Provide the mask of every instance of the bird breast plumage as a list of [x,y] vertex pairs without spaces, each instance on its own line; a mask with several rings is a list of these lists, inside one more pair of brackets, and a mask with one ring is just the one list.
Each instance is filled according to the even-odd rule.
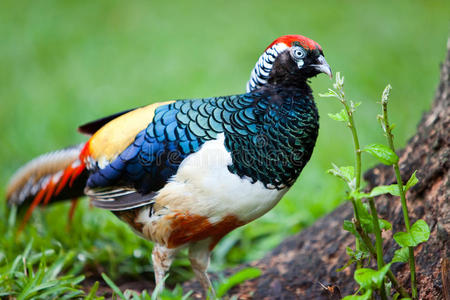
[[275,206],[288,189],[268,189],[260,182],[254,182],[249,178],[242,178],[228,170],[228,166],[232,163],[231,155],[226,149],[224,143],[224,135],[220,134],[217,139],[204,143],[199,151],[187,157],[181,164],[177,172],[159,192],[155,198],[154,211],[150,214],[150,208],[142,209],[135,221],[144,225],[143,232],[146,237],[169,245],[170,236],[176,228],[172,224],[175,218],[184,218],[188,224],[176,224],[183,227],[187,235],[194,236],[188,232],[200,229],[192,228],[199,220],[192,221],[194,217],[202,219],[202,225],[208,224],[206,231],[211,230],[209,227],[226,222],[221,226],[239,226],[247,223],[263,215]]

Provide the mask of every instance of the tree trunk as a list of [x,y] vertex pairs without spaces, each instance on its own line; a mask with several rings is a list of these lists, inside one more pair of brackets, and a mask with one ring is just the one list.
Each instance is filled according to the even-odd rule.
[[[409,141],[405,149],[399,152],[401,173],[405,182],[416,169],[419,183],[407,193],[411,223],[423,218],[429,225],[431,232],[429,241],[418,246],[415,251],[419,299],[450,299],[449,292],[450,284],[449,280],[450,250],[449,169],[450,113],[449,104],[450,82],[449,78],[450,68],[450,39],[447,48],[447,57],[441,72],[441,79],[431,111],[424,115],[418,127],[416,135]],[[342,296],[352,294],[358,289],[353,277],[354,266],[337,273],[337,270],[347,262],[346,247],[354,247],[354,237],[342,229],[343,220],[351,220],[353,214],[352,205],[345,203],[298,234],[287,239],[264,258],[225,273],[233,273],[244,267],[251,266],[261,269],[263,273],[259,278],[244,283],[230,291],[229,295],[242,299],[340,299],[338,289]],[[393,224],[393,231],[384,232],[384,259],[389,262],[398,247],[392,237],[392,232],[405,231],[400,201],[397,197],[381,196],[375,200],[380,216]],[[369,182],[369,187],[392,184],[396,182],[392,167],[380,165],[366,172],[364,178]],[[409,268],[407,263],[394,263],[391,269],[404,287],[410,288]],[[190,289],[200,290],[196,282],[189,282],[183,287]]]

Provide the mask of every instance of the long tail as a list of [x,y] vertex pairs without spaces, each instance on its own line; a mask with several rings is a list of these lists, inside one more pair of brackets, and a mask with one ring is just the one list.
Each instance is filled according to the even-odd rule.
[[35,207],[40,204],[46,205],[47,203],[61,200],[72,199],[83,196],[83,192],[87,179],[87,173],[84,162],[80,158],[84,144],[81,144],[60,150],[44,154],[32,160],[17,171],[11,179],[7,188],[7,200],[9,205],[29,206],[22,223],[22,225],[26,223]]

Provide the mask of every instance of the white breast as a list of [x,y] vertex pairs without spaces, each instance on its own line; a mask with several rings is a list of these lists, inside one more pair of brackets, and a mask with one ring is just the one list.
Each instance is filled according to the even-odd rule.
[[199,151],[187,157],[181,164],[177,172],[166,186],[160,191],[155,199],[157,203],[172,210],[179,210],[208,217],[211,222],[216,222],[228,215],[233,215],[245,222],[249,222],[263,215],[275,206],[288,189],[278,190],[267,189],[261,182],[252,183],[250,178],[242,178],[229,172],[227,166],[232,163],[231,155],[224,147],[224,137],[222,133],[217,139],[204,143]]

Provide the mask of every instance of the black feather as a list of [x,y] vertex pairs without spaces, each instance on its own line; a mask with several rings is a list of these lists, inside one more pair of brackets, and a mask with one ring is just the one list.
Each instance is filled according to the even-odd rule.
[[81,133],[88,135],[92,135],[96,132],[102,127],[114,119],[118,117],[136,109],[136,108],[132,109],[129,109],[109,116],[99,119],[90,122],[85,124],[78,127],[78,131]]

